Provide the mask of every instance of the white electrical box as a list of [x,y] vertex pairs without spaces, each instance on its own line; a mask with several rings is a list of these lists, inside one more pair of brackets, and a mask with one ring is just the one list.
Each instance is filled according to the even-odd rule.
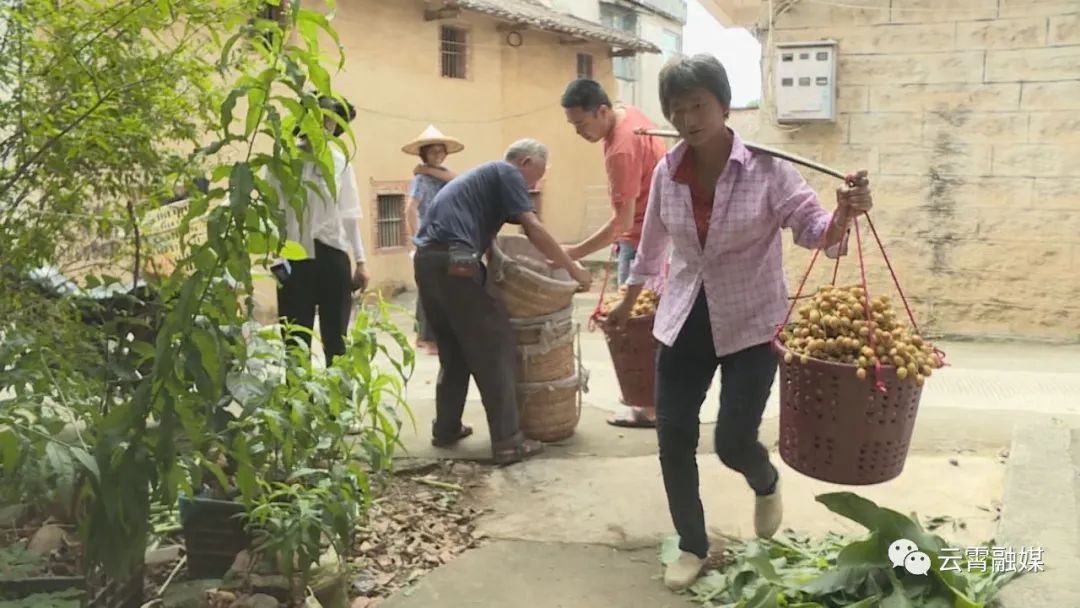
[[830,122],[836,119],[836,105],[837,43],[831,40],[807,42],[781,43],[776,44],[775,69],[775,96],[778,121],[782,123]]

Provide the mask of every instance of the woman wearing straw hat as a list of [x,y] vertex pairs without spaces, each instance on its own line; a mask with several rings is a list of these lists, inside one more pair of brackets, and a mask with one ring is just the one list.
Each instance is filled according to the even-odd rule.
[[[419,156],[421,162],[414,170],[414,176],[410,188],[406,211],[406,220],[410,238],[415,237],[423,223],[425,215],[430,203],[445,184],[455,177],[454,173],[446,169],[442,164],[448,155],[462,151],[465,146],[455,138],[444,135],[434,125],[429,125],[422,133],[401,149],[407,154]],[[416,314],[419,326],[416,346],[424,348],[430,356],[438,353],[434,334],[425,314],[418,295],[416,307]]]

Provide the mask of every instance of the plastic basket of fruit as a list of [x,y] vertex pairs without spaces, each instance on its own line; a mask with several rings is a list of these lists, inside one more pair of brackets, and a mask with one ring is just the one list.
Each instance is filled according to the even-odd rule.
[[887,295],[869,300],[863,287],[825,287],[800,308],[797,319],[783,326],[772,345],[782,358],[780,365],[780,455],[786,463],[802,473],[823,481],[854,485],[880,483],[897,477],[904,467],[925,379],[944,364],[934,347],[898,320]]
[[[605,324],[600,324],[605,336],[622,395],[622,400],[625,404],[645,408],[655,408],[655,366],[657,342],[653,335],[653,323],[660,296],[657,291],[645,288],[640,293],[624,328],[620,330],[610,328]],[[613,305],[625,296],[627,288],[623,286],[603,302],[598,314],[602,318],[607,315]]]

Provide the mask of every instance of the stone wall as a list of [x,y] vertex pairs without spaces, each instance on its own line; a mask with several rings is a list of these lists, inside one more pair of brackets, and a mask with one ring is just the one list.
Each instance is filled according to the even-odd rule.
[[[800,0],[773,20],[771,38],[765,17],[758,32],[763,44],[766,98],[753,139],[791,150],[845,170],[869,169],[877,205],[871,216],[926,333],[976,338],[1003,337],[1074,342],[1080,339],[1080,0],[845,0],[842,4]],[[772,121],[771,42],[831,39],[839,42],[837,122],[823,125],[781,126]],[[862,232],[872,292],[896,291],[865,223]],[[786,262],[793,292],[804,274],[810,255],[790,248]],[[805,174],[831,209],[838,181],[806,170]],[[833,266],[822,257],[808,287],[830,281]],[[841,265],[841,282],[852,282],[859,274],[855,255]]]

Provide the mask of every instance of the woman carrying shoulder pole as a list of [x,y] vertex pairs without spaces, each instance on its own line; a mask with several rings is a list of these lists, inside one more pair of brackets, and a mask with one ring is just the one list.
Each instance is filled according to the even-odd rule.
[[725,70],[713,56],[678,57],[661,70],[659,86],[662,110],[682,139],[656,166],[639,248],[630,272],[628,294],[608,315],[608,322],[623,327],[645,281],[662,274],[669,242],[671,246],[670,266],[655,319],[654,334],[659,342],[656,369],[656,418],[662,474],[672,520],[680,540],[681,556],[667,567],[664,581],[671,589],[683,589],[694,583],[707,558],[709,547],[700,495],[696,453],[699,437],[699,411],[718,367],[721,371],[720,404],[714,439],[716,453],[726,466],[742,474],[755,495],[754,530],[759,537],[770,537],[780,528],[782,513],[779,473],[758,437],[760,423],[779,363],[769,344],[788,307],[788,294],[782,262],[783,230],[791,230],[796,244],[809,249],[824,249],[831,258],[845,253],[848,223],[872,205],[864,170],[848,178],[851,187],[838,190],[836,210],[829,212],[803,178],[787,161],[752,152],[726,123],[732,95]]

